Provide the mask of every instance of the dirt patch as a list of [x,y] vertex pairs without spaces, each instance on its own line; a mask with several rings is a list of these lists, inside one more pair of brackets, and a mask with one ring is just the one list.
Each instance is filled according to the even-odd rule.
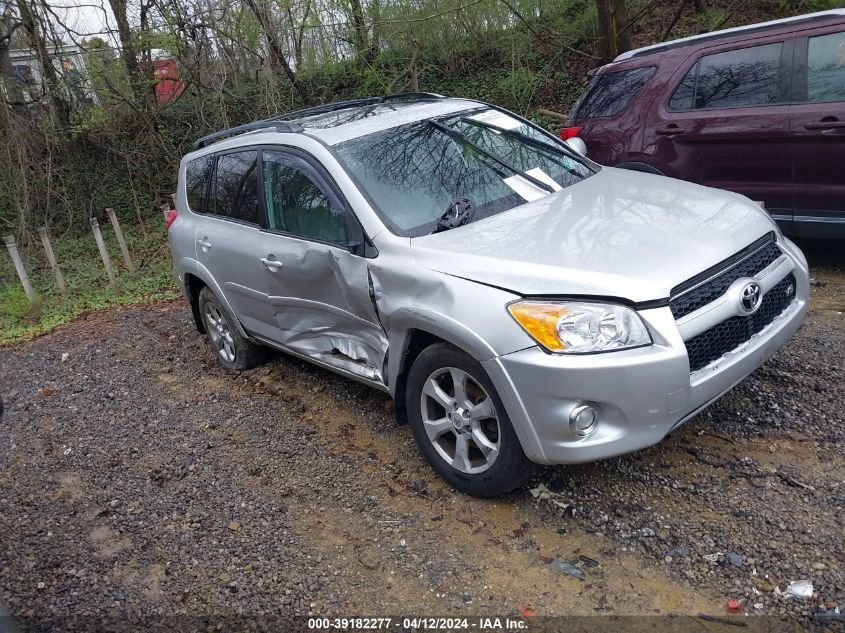
[[89,538],[95,546],[97,551],[97,555],[102,558],[110,558],[122,551],[131,549],[132,544],[130,540],[126,538],[122,538],[110,528],[106,526],[95,526],[89,533]]

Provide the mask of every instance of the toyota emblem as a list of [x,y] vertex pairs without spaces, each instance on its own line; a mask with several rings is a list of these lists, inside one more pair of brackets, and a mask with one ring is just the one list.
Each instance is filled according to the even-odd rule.
[[762,292],[758,282],[750,282],[742,287],[740,294],[740,304],[742,312],[746,314],[752,314],[758,309],[762,300]]

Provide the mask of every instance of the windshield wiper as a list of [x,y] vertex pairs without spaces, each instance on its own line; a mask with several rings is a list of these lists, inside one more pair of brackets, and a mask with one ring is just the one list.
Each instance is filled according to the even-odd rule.
[[486,122],[466,117],[462,117],[460,120],[470,125],[490,130],[502,134],[511,138],[515,138],[537,148],[553,154],[561,152],[582,164],[595,173],[595,170],[576,152],[565,146],[552,145],[536,139],[518,131],[499,127]]
[[449,205],[446,210],[438,219],[435,227],[432,233],[436,233],[458,227],[470,222],[475,214],[475,206],[473,202],[466,198],[455,198]]
[[428,123],[447,135],[449,135],[472,148],[483,156],[516,175],[528,181],[537,187],[550,193],[555,193],[555,188],[529,174],[522,171],[480,147],[460,132],[432,119],[428,119]]

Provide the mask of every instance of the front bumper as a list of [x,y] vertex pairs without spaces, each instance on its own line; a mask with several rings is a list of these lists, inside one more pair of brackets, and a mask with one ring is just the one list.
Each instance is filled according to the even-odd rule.
[[[809,279],[805,262],[796,248],[796,254],[789,253],[796,279],[796,298],[774,321],[739,347],[702,370],[690,374],[688,356],[681,334],[668,306],[639,312],[652,334],[654,344],[648,347],[609,353],[573,356],[547,354],[537,346],[482,362],[494,383],[529,459],[546,465],[589,462],[638,450],[658,443],[670,432],[739,383],[783,346],[800,327],[808,307]],[[578,437],[569,431],[569,415],[573,408],[584,402],[596,404],[600,411],[599,425],[589,437]]]

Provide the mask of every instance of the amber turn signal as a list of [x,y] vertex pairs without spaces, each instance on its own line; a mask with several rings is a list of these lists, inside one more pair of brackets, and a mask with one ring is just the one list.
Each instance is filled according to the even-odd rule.
[[508,305],[508,310],[511,315],[537,342],[550,351],[562,351],[566,346],[559,338],[557,332],[560,319],[570,313],[572,309],[559,305],[544,303],[519,302]]

